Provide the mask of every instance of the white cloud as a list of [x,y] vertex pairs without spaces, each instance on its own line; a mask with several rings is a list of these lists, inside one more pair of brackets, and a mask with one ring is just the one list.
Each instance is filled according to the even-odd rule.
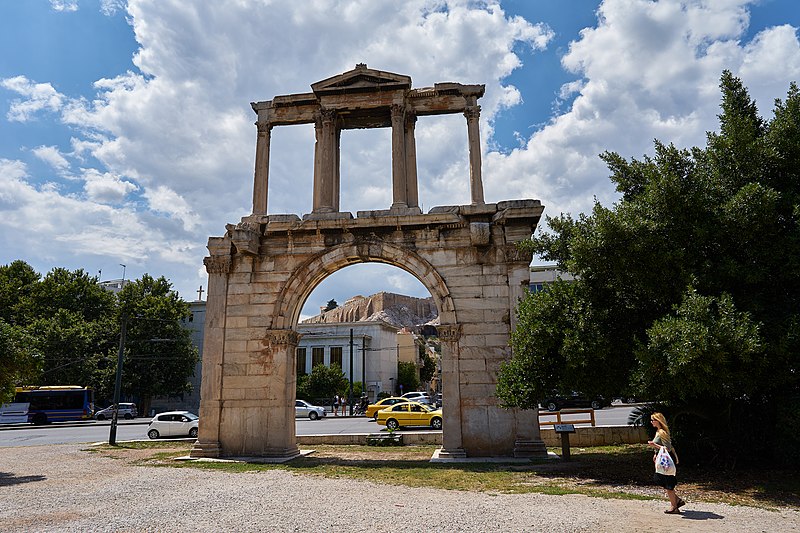
[[60,93],[49,83],[35,83],[23,76],[18,76],[0,80],[0,85],[27,98],[26,100],[14,99],[6,116],[11,121],[26,122],[36,113],[42,110],[47,110],[53,112],[59,111],[64,103],[65,97]]
[[78,10],[78,0],[50,0],[51,8],[56,11],[61,12],[73,12]]
[[741,42],[749,22],[748,4],[754,3],[746,0],[729,0],[721,2],[663,0],[656,2],[641,0],[605,0],[598,10],[598,26],[581,30],[580,38],[572,42],[561,64],[580,78],[562,87],[562,98],[578,93],[569,109],[531,136],[525,146],[508,154],[489,153],[484,167],[488,182],[487,193],[498,199],[498,189],[508,196],[541,198],[548,214],[587,212],[596,198],[607,206],[617,198],[598,153],[609,150],[634,158],[651,152],[654,137],[681,146],[704,145],[706,131],[716,129],[720,98],[718,83],[723,68],[741,76],[766,115],[770,106],[764,104],[785,93],[790,81],[798,78],[800,57],[795,27],[766,28],[749,43]]
[[68,169],[70,165],[67,159],[64,157],[56,146],[40,146],[31,150],[34,155],[41,160],[47,163],[55,169],[61,171]]
[[[310,84],[365,63],[374,68],[411,75],[417,88],[444,81],[487,84],[482,106],[481,134],[485,152],[483,174],[487,201],[521,198],[541,198],[549,213],[587,211],[595,195],[607,204],[616,197],[598,153],[610,149],[632,157],[651,152],[653,137],[684,146],[703,143],[705,130],[716,128],[719,74],[725,67],[741,75],[762,106],[785,93],[789,79],[797,78],[799,56],[795,27],[767,28],[749,42],[742,42],[749,22],[748,1],[606,0],[600,7],[598,25],[582,30],[563,57],[563,66],[577,78],[561,87],[560,98],[575,98],[569,107],[507,154],[491,150],[493,117],[504,108],[508,114],[527,94],[505,81],[512,70],[525,68],[517,51],[523,46],[537,53],[547,48],[554,34],[546,25],[507,16],[496,3],[465,0],[411,0],[403,2],[291,0],[220,2],[174,2],[131,0],[126,7],[139,47],[133,59],[138,71],[95,81],[92,99],[68,99],[48,83],[36,83],[23,76],[2,80],[2,86],[22,96],[8,110],[8,119],[23,122],[42,112],[60,112],[61,121],[76,130],[68,156],[82,162],[83,195],[63,193],[57,183],[38,184],[19,162],[3,162],[0,190],[0,237],[16,243],[19,229],[37,229],[33,244],[16,257],[29,257],[31,248],[42,257],[64,250],[73,257],[92,256],[170,276],[188,299],[205,279],[200,266],[207,236],[223,234],[225,225],[250,213],[256,132],[249,102],[310,90]],[[460,115],[421,118],[416,125],[420,200],[425,208],[470,202],[465,119]],[[387,129],[343,134],[342,207],[350,211],[387,208],[391,202],[390,140]],[[310,212],[314,127],[274,128],[270,164],[269,212],[302,214]],[[107,15],[122,3],[103,0],[100,7]]]
[[122,180],[120,176],[105,172],[101,172],[92,168],[87,169],[83,169],[84,190],[88,199],[94,202],[106,204],[116,204],[122,202],[128,193],[138,190],[138,187],[130,181]]

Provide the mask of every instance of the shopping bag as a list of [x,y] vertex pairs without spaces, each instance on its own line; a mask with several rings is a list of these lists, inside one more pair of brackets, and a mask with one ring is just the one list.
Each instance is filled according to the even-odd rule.
[[664,475],[676,475],[676,466],[669,453],[666,447],[661,446],[655,460],[655,468],[657,473]]

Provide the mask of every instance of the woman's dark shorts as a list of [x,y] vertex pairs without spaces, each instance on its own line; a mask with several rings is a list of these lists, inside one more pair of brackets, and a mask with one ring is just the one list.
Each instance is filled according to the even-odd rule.
[[654,482],[658,485],[668,490],[674,490],[677,483],[675,475],[664,475],[656,472],[654,475]]

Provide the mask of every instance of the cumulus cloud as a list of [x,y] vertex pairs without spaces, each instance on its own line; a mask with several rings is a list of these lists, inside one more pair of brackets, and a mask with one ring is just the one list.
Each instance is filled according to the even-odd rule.
[[22,95],[26,99],[16,99],[12,101],[7,116],[9,121],[25,122],[31,119],[34,114],[42,110],[56,112],[60,110],[65,100],[65,96],[60,93],[49,83],[36,83],[21,75],[16,77],[0,80],[0,85],[9,90]]
[[134,183],[121,179],[121,177],[108,172],[101,172],[92,168],[88,169],[83,169],[84,190],[88,199],[95,202],[106,204],[117,204],[125,199],[127,194],[139,189]]
[[68,169],[70,165],[68,161],[61,153],[57,146],[40,146],[31,150],[37,158],[47,163],[56,170],[62,171]]
[[605,0],[599,8],[597,26],[583,29],[578,39],[572,42],[562,60],[563,67],[579,78],[561,87],[561,98],[576,95],[570,108],[532,135],[524,146],[508,154],[488,153],[485,169],[494,198],[500,187],[506,195],[541,198],[548,214],[587,212],[596,198],[608,205],[617,197],[607,177],[608,171],[597,156],[608,149],[629,157],[651,153],[654,137],[681,146],[703,145],[706,131],[716,129],[720,98],[718,83],[723,68],[740,75],[766,114],[771,106],[764,104],[786,92],[789,81],[798,78],[800,55],[795,27],[786,26],[764,29],[751,42],[741,43],[749,23],[748,0],[719,2],[663,0],[656,2],[641,0]]
[[[607,204],[616,198],[598,154],[606,149],[637,157],[652,150],[653,137],[684,146],[703,143],[705,131],[716,127],[719,75],[725,67],[742,76],[764,111],[800,73],[797,30],[790,26],[767,28],[746,42],[750,1],[742,0],[604,0],[597,11],[597,23],[577,34],[561,59],[563,68],[575,77],[558,92],[566,107],[509,153],[493,149],[493,120],[502,109],[510,113],[527,94],[507,81],[510,73],[525,66],[518,51],[545,52],[555,34],[544,22],[509,16],[496,1],[416,0],[397,2],[309,0],[305,2],[240,0],[234,3],[130,0],[125,8],[139,47],[133,59],[136,70],[94,82],[93,98],[66,98],[49,83],[36,83],[23,76],[2,80],[2,86],[18,94],[6,116],[19,123],[54,112],[74,132],[68,156],[82,165],[83,194],[59,192],[58,184],[28,176],[19,162],[3,162],[0,192],[0,233],[11,231],[19,221],[37,218],[33,224],[76,253],[101,254],[148,271],[167,274],[188,298],[205,279],[201,264],[207,237],[224,233],[224,225],[250,213],[256,132],[249,102],[309,91],[312,83],[353,68],[356,63],[412,76],[415,88],[445,81],[486,84],[481,117],[486,201],[520,198],[541,198],[549,214],[589,210],[595,196]],[[470,202],[466,126],[463,115],[423,117],[416,123],[420,200],[425,208]],[[341,208],[350,211],[387,208],[391,202],[391,142],[388,129],[343,133]],[[314,133],[311,125],[274,128],[270,161],[269,212],[302,214],[310,212]],[[56,168],[67,148],[36,154]],[[361,275],[347,287],[353,294],[374,292]],[[100,8],[109,15],[123,3],[103,0]],[[402,286],[402,281],[384,273],[374,279],[385,284],[387,279]]]

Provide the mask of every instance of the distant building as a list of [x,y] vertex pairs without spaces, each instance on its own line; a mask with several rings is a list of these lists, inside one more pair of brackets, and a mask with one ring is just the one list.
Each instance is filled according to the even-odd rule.
[[559,270],[555,264],[546,264],[538,263],[536,258],[530,268],[531,269],[529,291],[535,293],[543,290],[558,279],[566,281],[574,281],[575,277],[567,272]]
[[99,281],[98,284],[106,290],[115,294],[120,292],[125,285],[126,285],[132,282],[126,279],[117,279],[113,280]]

